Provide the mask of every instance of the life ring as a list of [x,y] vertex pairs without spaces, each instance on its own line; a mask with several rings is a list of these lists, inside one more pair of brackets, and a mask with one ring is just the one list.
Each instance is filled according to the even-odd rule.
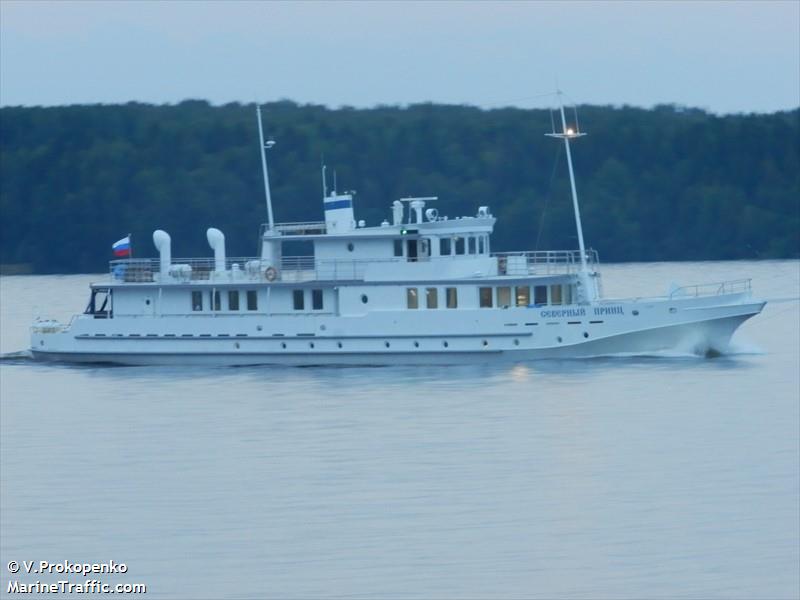
[[265,276],[266,280],[271,282],[275,280],[277,277],[278,273],[276,269],[271,266],[267,268],[265,272]]

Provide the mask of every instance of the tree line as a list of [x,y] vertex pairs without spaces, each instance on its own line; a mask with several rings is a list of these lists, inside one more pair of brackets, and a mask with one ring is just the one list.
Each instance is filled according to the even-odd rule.
[[[150,236],[156,227],[169,231],[173,239],[173,257],[211,255],[204,236],[210,225],[225,232],[229,256],[249,256],[257,254],[257,231],[266,216],[254,106],[235,103],[215,107],[204,101],[190,100],[174,105],[127,104],[0,108],[0,262],[8,268],[40,273],[98,272],[105,270],[113,241],[131,232],[135,256],[156,256]],[[571,144],[586,241],[606,261],[632,261],[783,258],[800,256],[800,109],[772,114],[717,115],[666,104],[652,108],[579,106],[580,128],[590,134]],[[475,214],[479,205],[488,205],[498,220],[493,241],[493,250],[572,249],[577,247],[563,143],[542,136],[552,128],[550,111],[513,108],[487,110],[466,106],[428,104],[335,109],[283,101],[263,106],[265,133],[277,141],[268,156],[273,205],[278,222],[322,220],[320,164],[323,160],[335,174],[339,191],[355,190],[355,215],[372,226],[389,217],[391,201],[406,196],[438,196],[437,209],[448,216]]]

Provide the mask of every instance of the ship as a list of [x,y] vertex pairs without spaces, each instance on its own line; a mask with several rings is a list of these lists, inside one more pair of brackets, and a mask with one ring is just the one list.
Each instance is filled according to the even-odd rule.
[[[399,198],[388,205],[387,218],[373,226],[355,218],[354,193],[327,189],[325,166],[322,170],[322,221],[274,223],[266,152],[275,142],[264,138],[260,106],[256,110],[268,222],[260,226],[258,255],[251,257],[227,257],[224,233],[215,228],[208,228],[209,257],[173,259],[170,234],[158,229],[152,235],[158,258],[118,258],[110,262],[108,277],[91,285],[87,308],[67,323],[38,319],[31,327],[31,353],[35,360],[128,365],[207,365],[230,366],[271,365],[437,365],[660,354],[683,350],[706,357],[727,352],[734,332],[746,320],[760,313],[766,302],[753,298],[750,279],[671,287],[665,295],[649,297],[604,298],[597,251],[585,248],[570,143],[585,135],[575,122],[568,124],[561,92],[557,92],[558,101],[550,137],[564,143],[579,249],[567,250],[492,252],[492,234],[497,220],[489,206],[475,206],[470,214],[448,218],[435,207],[436,196]],[[311,255],[295,256],[285,251],[300,242],[311,248]]]

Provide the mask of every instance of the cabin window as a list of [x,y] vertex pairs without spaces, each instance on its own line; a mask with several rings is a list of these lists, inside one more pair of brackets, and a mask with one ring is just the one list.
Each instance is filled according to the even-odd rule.
[[458,304],[457,297],[457,288],[453,287],[447,287],[446,290],[446,300],[447,308],[456,309]]
[[202,311],[203,307],[202,292],[198,291],[192,291],[191,293],[192,311]]
[[471,254],[475,254],[476,252],[476,241],[475,237],[469,237],[468,240],[468,253]]
[[257,310],[257,292],[254,290],[249,290],[246,292],[247,296],[247,310],[252,311]]
[[304,310],[304,294],[303,290],[293,290],[293,306],[294,310]]
[[239,311],[239,291],[228,291],[228,306],[229,310],[234,311]]
[[429,309],[434,309],[438,308],[438,293],[437,288],[426,288],[426,307]]
[[451,242],[450,238],[440,238],[440,255],[447,256],[451,254]]
[[455,237],[455,254],[460,255],[465,254],[465,239],[461,237]]
[[572,285],[567,285],[563,287],[563,303],[566,305],[570,305],[573,303],[572,296]]
[[419,309],[418,294],[418,288],[407,288],[407,309]]
[[347,245],[347,249],[349,252],[353,252],[354,250],[354,244],[352,243],[348,243]]
[[478,253],[480,254],[484,254],[485,252],[485,248],[484,239],[483,235],[478,238]]
[[511,287],[507,286],[497,287],[497,307],[505,308],[511,305]]
[[402,257],[403,255],[403,240],[399,239],[395,239],[397,240],[394,240],[394,256],[397,257]]
[[547,286],[535,286],[534,291],[534,304],[538,306],[547,304]]
[[419,241],[419,257],[425,257],[429,256],[430,252],[430,240],[426,238]]
[[530,303],[530,286],[516,286],[516,306],[528,306]]
[[554,305],[562,305],[562,285],[551,285],[550,288],[550,303]]
[[211,309],[215,311],[221,310],[221,295],[219,290],[214,290],[209,293]]
[[312,310],[323,310],[323,290],[319,289],[315,289],[311,291],[312,297]]
[[413,262],[417,261],[418,257],[418,240],[408,240],[407,245],[407,258],[409,262]]
[[491,308],[493,305],[492,299],[493,291],[491,287],[479,287],[479,306],[482,308]]

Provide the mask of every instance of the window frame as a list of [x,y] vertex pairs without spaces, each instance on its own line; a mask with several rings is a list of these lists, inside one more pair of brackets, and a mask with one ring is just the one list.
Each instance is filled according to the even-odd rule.
[[298,311],[305,311],[305,293],[303,289],[292,289],[293,306],[293,310]]
[[406,308],[413,310],[419,309],[419,299],[418,288],[414,287],[407,287],[406,290]]

